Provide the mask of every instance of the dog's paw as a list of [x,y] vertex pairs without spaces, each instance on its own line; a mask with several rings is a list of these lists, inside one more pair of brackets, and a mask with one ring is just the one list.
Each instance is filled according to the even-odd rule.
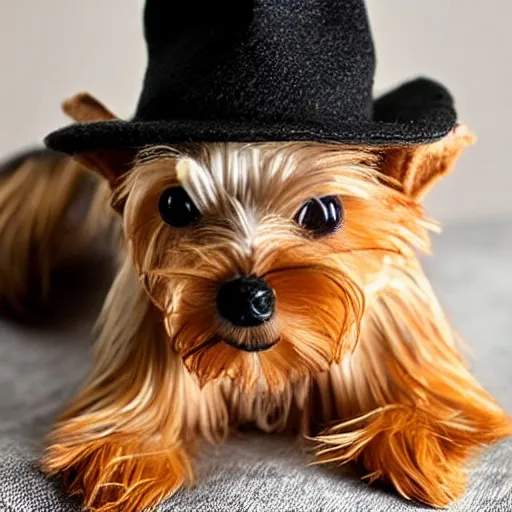
[[138,439],[125,437],[116,438],[108,437],[88,444],[72,445],[64,445],[54,444],[47,449],[41,464],[43,472],[49,477],[60,476],[66,492],[82,496],[85,509],[96,512],[140,512],[157,504],[177,491],[180,487],[193,482],[193,474],[189,459],[184,449],[178,446],[162,449],[142,445]]
[[341,464],[352,461],[362,465],[367,473],[365,477],[371,482],[378,480],[392,484],[404,498],[420,501],[433,507],[442,507],[461,497],[465,490],[467,477],[466,463],[482,446],[510,435],[512,427],[510,419],[503,417],[494,424],[476,426],[470,421],[454,416],[441,420],[424,411],[403,406],[388,406],[330,429],[323,435],[313,439],[321,444],[316,451],[317,462],[322,463],[336,463]]

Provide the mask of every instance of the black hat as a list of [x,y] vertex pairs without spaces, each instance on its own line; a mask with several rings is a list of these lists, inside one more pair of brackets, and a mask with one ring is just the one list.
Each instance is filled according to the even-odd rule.
[[149,59],[142,92],[135,115],[128,121],[116,120],[75,124],[52,133],[45,140],[50,148],[70,154],[99,148],[134,147],[163,143],[233,141],[311,141],[368,144],[420,144],[439,139],[449,132],[456,122],[453,99],[445,88],[436,82],[423,78],[408,82],[378,99],[372,99],[375,62],[373,42],[363,0],[188,0],[177,2],[166,0],[147,0],[145,12],[145,31]]

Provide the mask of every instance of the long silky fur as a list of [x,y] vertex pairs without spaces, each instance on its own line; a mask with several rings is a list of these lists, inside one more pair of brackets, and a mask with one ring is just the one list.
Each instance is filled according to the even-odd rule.
[[76,165],[70,159],[52,154],[39,153],[27,157],[19,163],[18,167],[0,175],[0,235],[2,242],[2,249],[0,253],[0,298],[17,312],[24,312],[27,308],[27,302],[44,303],[48,296],[50,285],[50,274],[61,256],[59,249],[59,236],[64,233],[63,220],[76,191],[81,175],[76,169]]
[[[147,148],[113,194],[114,207],[122,212],[126,257],[106,301],[100,321],[92,374],[50,435],[42,467],[48,475],[61,475],[69,492],[83,495],[86,507],[101,512],[113,510],[139,511],[162,500],[193,480],[192,460],[199,438],[215,444],[227,438],[231,429],[248,422],[267,432],[294,429],[311,436],[319,462],[359,462],[370,478],[391,482],[403,496],[440,507],[463,492],[465,461],[483,444],[494,442],[511,433],[511,420],[471,376],[459,352],[458,343],[417,261],[416,250],[429,251],[428,231],[437,227],[424,217],[421,206],[401,192],[399,184],[378,173],[379,157],[372,149],[300,143],[296,144],[214,144],[173,148]],[[215,313],[215,293],[219,283],[237,273],[264,275],[278,296],[277,320],[251,334],[279,337],[279,343],[267,352],[247,354],[222,343],[223,337],[247,335],[220,322]],[[315,241],[293,223],[294,212],[312,195],[342,195],[347,220],[338,234]],[[183,185],[201,211],[206,222],[192,229],[174,230],[164,224],[157,210],[158,197],[168,186]]]
[[468,461],[487,445],[512,435],[512,421],[472,376],[460,352],[462,345],[447,322],[431,289],[418,264],[413,264],[411,269],[397,268],[390,271],[389,283],[384,287],[367,313],[360,342],[355,352],[346,358],[342,365],[336,366],[317,383],[322,400],[322,417],[327,422],[337,417],[349,420],[331,426],[313,440],[317,443],[316,455],[319,462],[343,464],[352,461],[360,462],[370,482],[378,479],[391,483],[404,498],[419,500],[434,507],[444,506],[461,496],[465,490]]
[[186,481],[192,480],[188,456],[180,437],[184,405],[184,382],[187,378],[179,362],[161,335],[161,324],[134,273],[129,260],[126,260],[109,294],[100,320],[101,332],[97,344],[94,370],[82,393],[77,398],[70,409],[64,414],[49,440],[51,445],[41,463],[48,476],[64,472],[64,484],[72,494],[85,494],[85,506],[92,510],[139,510],[170,494]]
[[[0,173],[0,237],[2,244],[0,255],[0,302],[21,314],[27,314],[47,305],[51,290],[51,277],[54,270],[61,267],[88,250],[90,243],[114,221],[114,217],[99,206],[105,204],[105,186],[69,157],[52,152],[38,151],[19,159],[16,166]],[[88,197],[94,197],[90,205],[86,204]],[[85,197],[86,203],[80,199]]]

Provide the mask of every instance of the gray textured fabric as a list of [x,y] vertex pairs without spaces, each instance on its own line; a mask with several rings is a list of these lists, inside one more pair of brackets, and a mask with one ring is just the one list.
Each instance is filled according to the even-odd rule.
[[[89,290],[77,295],[73,301],[66,298],[64,311],[45,326],[24,326],[6,322],[0,323],[0,511],[33,512],[76,512],[81,509],[76,502],[63,495],[55,483],[45,480],[38,471],[35,462],[42,436],[63,404],[75,391],[87,370],[91,337],[90,332],[91,323],[104,290],[93,274],[82,276],[84,283],[73,283],[77,290],[84,284]],[[198,484],[195,489],[180,492],[160,508],[159,512],[182,511],[299,511],[408,512],[431,509],[408,503],[387,490],[377,487],[369,488],[348,472],[307,466],[308,460],[295,441],[284,437],[253,434],[241,434],[221,447],[209,448],[198,463]],[[512,413],[512,344],[509,339],[512,329],[512,222],[453,227],[435,240],[435,258],[426,262],[427,269],[451,317],[467,339],[474,358],[473,372],[508,411]],[[449,508],[450,512],[512,512],[512,442],[506,442],[486,452],[473,471],[468,491],[463,499]],[[91,314],[79,315],[84,303]]]

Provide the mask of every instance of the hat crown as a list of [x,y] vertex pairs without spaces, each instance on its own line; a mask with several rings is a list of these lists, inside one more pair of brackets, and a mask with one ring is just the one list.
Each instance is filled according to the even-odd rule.
[[148,47],[148,67],[135,118],[142,121],[173,120],[190,120],[259,121],[267,123],[298,122],[322,126],[371,117],[373,80],[375,64],[374,48],[364,2],[360,0],[210,0],[175,2],[164,0],[147,0],[145,15],[145,34]]

